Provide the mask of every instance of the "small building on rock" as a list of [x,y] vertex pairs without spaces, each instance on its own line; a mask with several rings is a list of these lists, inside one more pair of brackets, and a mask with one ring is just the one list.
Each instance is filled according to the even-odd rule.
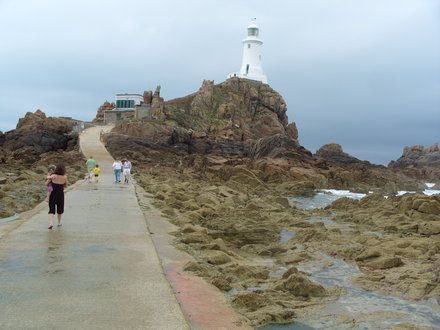
[[160,86],[157,86],[155,92],[150,91],[146,91],[142,94],[116,94],[116,98],[115,107],[104,111],[104,124],[112,123],[116,123],[125,119],[140,119],[144,118],[161,120],[164,117],[160,115],[163,113],[163,105],[164,101],[162,97],[160,97]]
[[138,94],[130,94],[126,93],[124,94],[116,94],[116,107],[110,110],[106,110],[104,113],[104,121],[107,125],[107,123],[115,123],[124,119],[134,118],[135,107],[141,104],[143,99],[142,95]]

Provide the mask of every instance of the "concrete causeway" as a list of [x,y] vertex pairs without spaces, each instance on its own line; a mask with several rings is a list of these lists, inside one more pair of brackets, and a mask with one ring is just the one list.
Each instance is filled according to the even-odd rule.
[[133,185],[114,184],[111,166],[113,160],[99,140],[101,127],[93,127],[82,133],[80,141],[81,149],[86,156],[93,155],[103,171],[99,183],[84,183],[77,185],[66,194],[66,207],[62,226],[49,231],[47,209],[41,210],[0,240],[0,329],[34,328],[43,329],[183,329],[189,328],[172,290],[165,277],[158,257],[136,197]]

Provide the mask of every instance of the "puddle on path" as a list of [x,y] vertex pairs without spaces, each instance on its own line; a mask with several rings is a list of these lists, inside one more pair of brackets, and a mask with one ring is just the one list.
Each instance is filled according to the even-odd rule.
[[103,252],[114,251],[115,249],[115,248],[103,245],[93,245],[86,247],[83,251],[87,253],[99,253]]
[[15,214],[9,217],[3,218],[0,219],[0,224],[2,224],[12,221],[19,219],[19,214]]
[[332,286],[337,285],[345,289],[346,293],[342,295],[333,303],[329,304],[306,319],[301,319],[294,323],[285,325],[268,325],[261,329],[267,330],[284,329],[282,330],[305,329],[387,329],[395,325],[404,323],[413,324],[431,329],[438,329],[440,322],[440,308],[434,300],[414,302],[375,292],[365,290],[351,283],[350,279],[361,274],[357,267],[348,264],[341,260],[326,256],[322,256],[322,261],[308,261],[299,265],[299,269],[310,274],[311,279],[325,286]]

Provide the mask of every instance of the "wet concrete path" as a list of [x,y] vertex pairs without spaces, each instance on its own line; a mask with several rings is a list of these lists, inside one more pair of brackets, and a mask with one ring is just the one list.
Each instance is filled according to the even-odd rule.
[[81,137],[81,148],[86,156],[93,155],[102,168],[100,183],[82,183],[66,194],[66,208],[62,227],[49,231],[47,209],[41,211],[0,240],[0,329],[35,328],[53,329],[58,328],[97,329],[133,328],[140,329],[188,329],[187,324],[169,284],[165,278],[132,185],[114,184],[111,166],[113,160],[99,141],[100,128],[96,127],[85,131]]

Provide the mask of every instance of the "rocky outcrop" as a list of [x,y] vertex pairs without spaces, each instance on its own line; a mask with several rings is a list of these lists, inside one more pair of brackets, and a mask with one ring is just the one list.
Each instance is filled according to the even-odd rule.
[[19,120],[16,129],[0,134],[0,218],[4,217],[30,209],[46,197],[46,190],[44,184],[44,179],[47,172],[47,166],[51,164],[65,163],[70,182],[74,182],[83,176],[84,159],[77,149],[78,134],[73,130],[78,121],[52,117],[47,117],[40,109],[33,113],[29,112]]
[[362,161],[344,152],[340,144],[332,143],[330,144],[326,144],[319,148],[315,154],[315,156],[319,159],[334,163],[347,165],[356,163],[369,165],[370,163],[366,161]]
[[426,148],[420,145],[416,145],[409,147],[405,147],[402,156],[398,159],[389,163],[388,167],[394,171],[403,173],[408,176],[411,177],[424,180],[436,181],[440,181],[440,149],[438,144],[434,144],[431,146]]
[[159,84],[155,89],[154,93],[151,91],[144,91],[143,96],[143,102],[140,107],[144,107],[149,108],[149,112],[150,114],[148,118],[160,121],[162,121],[165,119],[164,106],[164,100],[160,95],[161,86]]
[[65,119],[53,117],[47,117],[41,110],[37,110],[35,113],[29,112],[22,118],[18,122],[16,129],[5,133],[1,139],[1,146],[5,153],[17,161],[22,161],[30,163],[39,158],[39,155],[46,152],[61,150],[72,150],[76,147],[78,140],[78,134],[73,131],[74,122]]
[[[251,155],[255,158],[277,154],[281,155],[283,148],[299,148],[298,140],[298,132],[295,123],[288,124],[285,101],[278,93],[266,85],[247,80],[236,78],[232,78],[216,86],[213,81],[205,80],[197,93],[182,98],[164,102],[160,95],[160,85],[153,94],[144,92],[144,102],[151,101],[151,111],[153,119],[160,119],[156,121],[123,122],[114,128],[113,133],[142,138],[150,144],[182,150],[192,153],[246,156]],[[275,145],[278,145],[276,153],[268,150]]]
[[104,123],[104,113],[105,111],[114,109],[116,107],[115,103],[111,103],[107,101],[106,101],[98,108],[96,116],[93,121],[93,123],[100,123],[100,124]]
[[218,85],[214,85],[213,81],[205,80],[197,93],[191,99],[182,101],[191,101],[190,106],[181,103],[177,105],[170,102],[176,110],[185,113],[183,115],[175,111],[169,111],[169,119],[174,119],[179,124],[214,137],[241,141],[250,140],[255,140],[277,134],[281,134],[296,141],[298,136],[295,124],[288,126],[287,107],[285,102],[281,95],[267,85],[239,78],[232,78]]
[[[145,161],[162,162],[162,158],[176,158],[177,163],[185,162],[184,158],[190,155],[222,159],[223,164],[234,164],[247,167],[257,171],[259,179],[269,182],[284,182],[290,180],[305,180],[300,186],[310,190],[327,187],[360,190],[364,191],[374,187],[380,187],[390,192],[417,188],[412,182],[410,186],[403,184],[407,180],[383,166],[374,165],[351,156],[344,152],[341,146],[334,144],[325,145],[314,155],[299,144],[297,127],[294,122],[288,123],[286,104],[282,96],[266,84],[235,77],[216,85],[213,81],[205,80],[197,92],[184,97],[163,102],[163,109],[158,105],[156,120],[149,119],[124,121],[118,124],[105,138],[109,151],[119,157],[128,157],[135,154]],[[151,108],[155,102],[162,105],[159,87],[154,94],[144,93],[145,102],[151,100]],[[209,161],[203,161],[201,167],[221,169],[220,165],[209,166]],[[151,148],[162,155],[144,150]]]

